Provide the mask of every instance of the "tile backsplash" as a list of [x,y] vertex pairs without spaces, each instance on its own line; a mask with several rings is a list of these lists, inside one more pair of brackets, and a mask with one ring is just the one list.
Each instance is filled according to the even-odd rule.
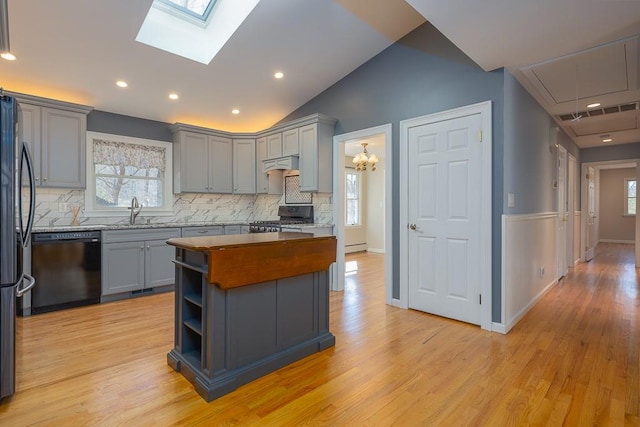
[[[159,216],[145,215],[144,207],[138,218],[138,222],[149,221],[153,223],[194,223],[209,222],[213,223],[236,222],[249,222],[255,220],[277,219],[278,206],[285,203],[285,196],[263,195],[244,195],[186,193],[173,195],[173,216]],[[83,225],[98,224],[106,225],[128,223],[130,215],[126,214],[119,216],[87,216],[84,211],[85,201],[85,190],[53,189],[37,188],[36,195],[35,226],[43,226],[47,227],[69,225],[72,220],[72,207],[80,207],[80,213],[77,220]],[[333,224],[332,193],[313,193],[313,199],[315,222],[319,224]],[[23,196],[24,203],[28,203],[28,196],[25,189]]]

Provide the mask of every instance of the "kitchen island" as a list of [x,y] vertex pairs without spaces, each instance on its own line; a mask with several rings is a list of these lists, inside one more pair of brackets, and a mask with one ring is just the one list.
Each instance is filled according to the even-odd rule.
[[168,364],[186,377],[205,400],[210,401],[230,392],[240,386],[311,354],[335,345],[335,338],[329,330],[329,268],[336,256],[336,236],[314,237],[311,233],[281,232],[169,239],[167,243],[176,247],[175,346],[167,355]]

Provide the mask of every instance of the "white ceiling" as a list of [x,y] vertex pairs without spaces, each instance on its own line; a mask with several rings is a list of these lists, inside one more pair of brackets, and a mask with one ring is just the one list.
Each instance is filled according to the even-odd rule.
[[[407,0],[440,31],[486,71],[502,67],[508,68],[520,82],[580,147],[602,146],[603,135],[608,135],[614,140],[611,144],[640,142],[640,112],[638,104],[640,100],[640,72],[638,67],[640,23],[640,0],[455,0]],[[587,103],[600,102],[607,112],[598,116],[585,113]],[[583,116],[579,121],[563,120],[557,116],[573,114],[577,112]],[[636,103],[633,110],[620,112],[619,105]]]
[[[172,123],[182,122],[232,131],[257,131],[273,125],[428,19],[439,30],[486,71],[506,66],[553,117],[575,113],[576,69],[577,64],[578,107],[598,98],[605,108],[640,101],[638,61],[640,25],[640,0],[262,0],[210,64],[205,66],[134,41],[152,0],[8,0],[12,51],[19,57],[15,62],[0,61],[0,83],[5,89],[90,105],[96,109]],[[600,135],[610,133],[615,143],[640,142],[637,102],[634,110],[583,118],[577,122],[557,120],[581,147],[601,145]],[[117,79],[126,79],[130,85],[125,91],[114,86]],[[180,100],[173,102],[166,97],[171,90],[180,94]],[[276,81],[272,74],[281,69],[286,78]],[[233,107],[242,110],[238,116],[231,115]]]
[[[180,122],[231,131],[258,131],[271,126],[424,22],[424,18],[402,0],[262,0],[208,66],[170,54],[134,41],[152,1],[146,0],[8,0],[11,50],[19,57],[15,62],[0,61],[0,84],[8,90],[39,95],[94,106],[96,109],[171,123]],[[126,90],[118,89],[114,84],[119,78],[130,82]],[[171,90],[181,95],[177,102],[171,102],[167,97]],[[283,80],[275,80],[272,75],[279,70],[286,74]],[[239,108],[241,113],[235,117],[230,111]],[[361,18],[350,11],[362,11]]]

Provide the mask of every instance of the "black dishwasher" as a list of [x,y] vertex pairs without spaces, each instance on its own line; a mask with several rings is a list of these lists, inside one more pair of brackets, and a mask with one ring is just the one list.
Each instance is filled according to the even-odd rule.
[[65,232],[37,233],[32,234],[32,275],[38,278],[38,285],[32,289],[32,313],[36,314],[84,305],[99,303],[101,292],[101,231],[69,231]]

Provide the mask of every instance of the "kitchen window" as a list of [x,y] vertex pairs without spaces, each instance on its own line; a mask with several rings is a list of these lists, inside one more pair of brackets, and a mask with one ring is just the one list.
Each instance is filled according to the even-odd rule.
[[361,175],[359,172],[352,170],[348,170],[345,175],[346,175],[346,226],[359,226],[361,223]]
[[172,208],[172,193],[171,189],[172,175],[172,143],[121,136],[88,132],[87,142],[87,190],[85,194],[85,209],[99,215],[128,213],[132,198],[136,197],[143,206],[143,210],[154,215],[170,212]]
[[625,181],[625,187],[624,210],[624,215],[628,216],[632,216],[636,214],[636,178],[626,178]]

